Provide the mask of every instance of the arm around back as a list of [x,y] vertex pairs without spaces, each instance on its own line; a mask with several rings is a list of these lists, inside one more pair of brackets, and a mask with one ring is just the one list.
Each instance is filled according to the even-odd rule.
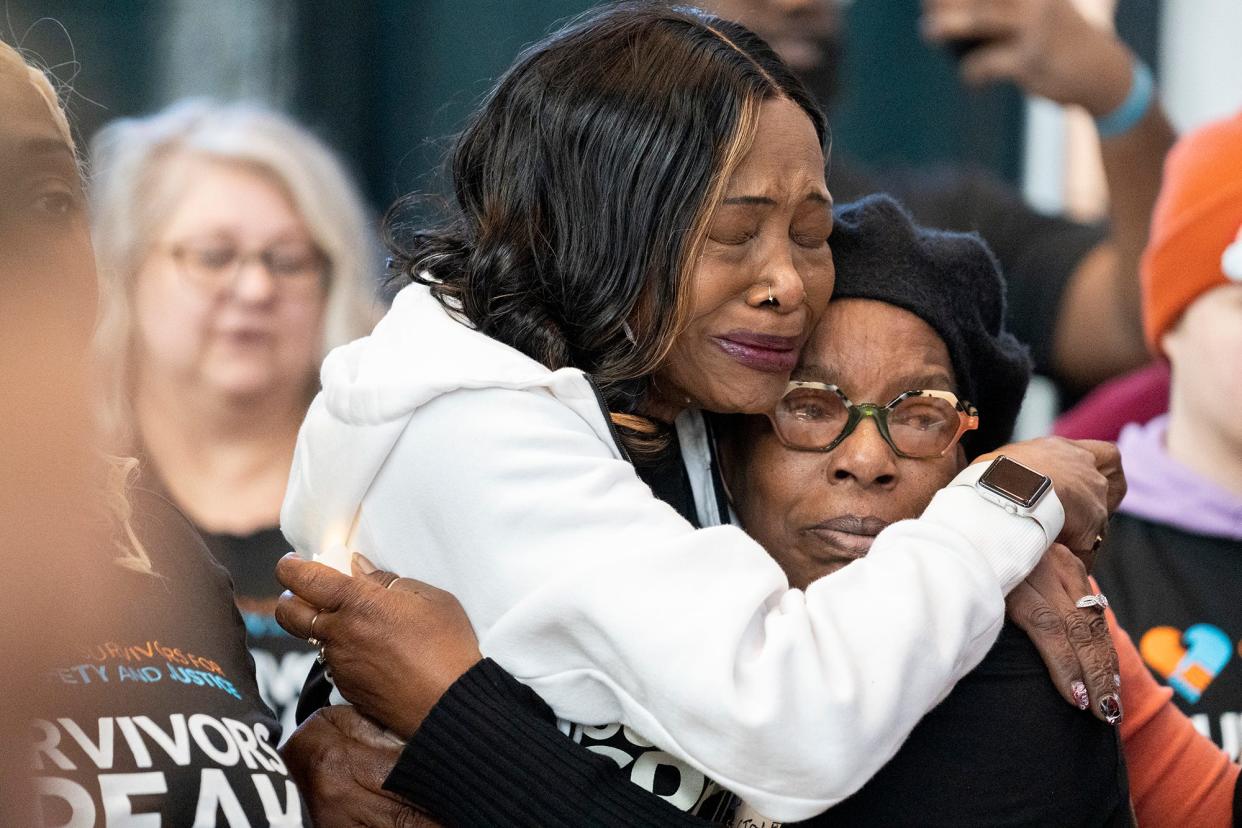
[[584,825],[618,828],[658,825],[668,828],[692,828],[711,824],[685,813],[630,781],[611,758],[593,752],[560,734],[546,705],[532,692],[487,659],[467,671],[443,695],[408,744],[384,784],[384,788],[424,807],[450,825],[486,825],[501,828],[537,825],[553,828],[574,828]]
[[416,411],[364,500],[353,545],[383,568],[432,583],[457,595],[479,634],[482,652],[540,694],[561,718],[585,724],[623,723],[740,795],[770,817],[787,820],[810,817],[853,793],[889,759],[915,725],[988,650],[1002,623],[1004,594],[1036,564],[1047,543],[1043,530],[1030,519],[1008,515],[963,486],[940,492],[921,520],[896,523],[879,536],[869,557],[801,591],[795,590],[765,551],[735,527],[695,530],[650,491],[590,420],[546,392],[488,389],[446,393]]

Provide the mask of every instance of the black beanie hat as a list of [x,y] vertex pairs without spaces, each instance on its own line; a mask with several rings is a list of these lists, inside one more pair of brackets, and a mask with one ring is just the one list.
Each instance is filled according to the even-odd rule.
[[837,208],[830,243],[837,271],[833,299],[858,298],[883,301],[913,313],[931,326],[946,344],[956,378],[959,395],[975,405],[980,415],[979,429],[966,435],[962,442],[969,458],[998,448],[1009,441],[1031,374],[1031,362],[1026,349],[1004,327],[1005,287],[996,258],[978,235],[929,230],[916,225],[907,211],[887,195],[875,195]]

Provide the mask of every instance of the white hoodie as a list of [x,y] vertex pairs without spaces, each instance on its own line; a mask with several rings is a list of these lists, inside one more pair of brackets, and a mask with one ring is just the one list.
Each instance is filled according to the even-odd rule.
[[[562,719],[589,725],[622,723],[744,798],[762,813],[784,822],[811,817],[855,792],[894,754],[915,725],[989,650],[1003,621],[1003,596],[1033,568],[1063,520],[1059,502],[1045,508],[1044,526],[987,503],[968,486],[952,486],[938,494],[920,519],[895,523],[879,535],[867,557],[803,590],[791,589],[778,564],[754,541],[732,525],[697,530],[651,493],[619,451],[591,384],[579,370],[550,370],[454,319],[421,285],[404,288],[371,336],[334,350],[322,366],[322,389],[302,426],[282,519],[283,530],[296,550],[348,571],[348,552],[360,551],[381,567],[450,590],[462,602],[478,634],[482,652],[539,693]],[[959,481],[979,476],[974,466]]]

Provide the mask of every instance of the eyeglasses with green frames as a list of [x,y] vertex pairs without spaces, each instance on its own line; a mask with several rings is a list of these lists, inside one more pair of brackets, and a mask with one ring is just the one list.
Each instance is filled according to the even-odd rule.
[[920,459],[944,456],[957,444],[966,432],[978,428],[978,413],[974,406],[950,392],[938,390],[912,390],[904,392],[883,406],[873,403],[852,403],[838,386],[817,382],[791,381],[774,412],[769,415],[778,437],[786,447],[801,451],[827,452],[833,450],[850,435],[864,418],[872,418],[882,437],[899,457]]

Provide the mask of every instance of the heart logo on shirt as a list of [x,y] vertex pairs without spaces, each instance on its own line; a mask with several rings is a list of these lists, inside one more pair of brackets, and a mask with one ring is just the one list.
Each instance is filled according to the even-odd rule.
[[1176,628],[1165,626],[1152,628],[1143,635],[1139,649],[1144,660],[1152,670],[1165,679],[1169,686],[1190,703],[1196,703],[1205,690],[1231,659],[1233,646],[1231,639],[1219,627],[1201,622],[1190,627],[1184,633]]

